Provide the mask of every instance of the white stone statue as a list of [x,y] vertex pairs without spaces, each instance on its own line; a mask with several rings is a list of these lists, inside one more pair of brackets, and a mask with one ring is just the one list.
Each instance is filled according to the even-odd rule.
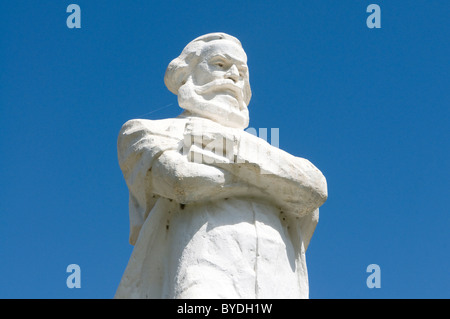
[[130,241],[134,249],[115,296],[117,298],[308,298],[309,292],[305,253],[318,220],[318,209],[327,199],[326,180],[320,171],[306,159],[295,157],[244,131],[249,122],[248,106],[251,96],[246,55],[238,39],[223,33],[213,33],[199,37],[188,44],[179,57],[170,62],[165,75],[165,83],[169,90],[178,96],[178,103],[185,111],[176,118],[157,120],[129,120],[121,129],[118,140],[118,156],[120,165],[129,190]]

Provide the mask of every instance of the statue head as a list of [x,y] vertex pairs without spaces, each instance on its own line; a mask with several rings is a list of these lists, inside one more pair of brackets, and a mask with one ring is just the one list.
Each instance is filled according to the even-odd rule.
[[239,40],[232,36],[222,33],[211,33],[199,37],[190,42],[184,49],[181,54],[170,63],[166,71],[164,80],[167,87],[171,92],[178,95],[179,106],[195,115],[207,118],[225,126],[244,129],[249,125],[249,113],[247,107],[250,101],[251,93],[247,63],[247,57]]

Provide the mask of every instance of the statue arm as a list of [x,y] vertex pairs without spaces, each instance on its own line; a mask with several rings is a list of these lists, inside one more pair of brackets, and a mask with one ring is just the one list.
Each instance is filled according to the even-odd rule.
[[166,198],[169,198],[181,203],[187,203],[199,201],[220,199],[245,194],[249,195],[254,191],[248,184],[239,179],[229,171],[213,166],[188,161],[187,157],[174,150],[170,150],[162,153],[154,164],[151,171],[152,183],[158,187],[154,187],[154,193]]
[[[244,197],[256,197],[268,199],[283,209],[302,215],[322,205],[327,196],[326,182],[321,172],[305,159],[295,157],[249,134],[240,140],[235,161],[210,161],[206,163],[191,161],[178,150],[179,138],[162,134],[164,129],[156,128],[157,123],[144,124],[143,120],[133,120],[126,123],[119,134],[118,147],[119,163],[131,193],[136,201],[144,208],[154,194],[183,203],[231,197],[235,196]],[[257,153],[253,149],[256,144],[259,148]],[[195,147],[190,150],[195,153]],[[149,126],[155,128],[150,131]]]
[[234,161],[229,163],[216,161],[212,164],[230,172],[244,182],[251,185],[267,195],[275,204],[288,211],[293,212],[297,215],[304,215],[311,212],[321,206],[327,200],[327,187],[326,180],[322,173],[311,163],[305,159],[297,157],[285,152],[250,134],[247,134],[241,137]]
[[290,173],[283,171],[285,174],[265,172],[261,173],[262,167],[257,164],[248,163],[242,164],[228,164],[218,163],[217,166],[229,171],[243,181],[252,185],[251,187],[259,189],[261,194],[266,194],[267,198],[269,199],[282,209],[300,216],[306,215],[321,206],[327,200],[327,191],[326,180],[320,172],[313,179],[305,179],[301,171],[291,171]]
[[255,190],[228,171],[214,166],[189,161],[187,156],[181,154],[178,148],[179,144],[179,138],[160,133],[165,131],[164,127],[157,127],[158,123],[147,120],[131,120],[124,124],[118,137],[118,153],[119,163],[133,199],[142,207],[147,207],[155,194],[182,203],[207,200],[212,200],[246,194],[251,195]]

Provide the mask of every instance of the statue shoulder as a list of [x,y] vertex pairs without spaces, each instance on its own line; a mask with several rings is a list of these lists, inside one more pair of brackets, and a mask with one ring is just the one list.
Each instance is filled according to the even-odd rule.
[[133,119],[126,122],[122,127],[119,134],[117,142],[117,146],[119,161],[121,163],[121,167],[125,165],[131,165],[130,159],[138,159],[142,151],[143,152],[150,151],[150,153],[156,153],[162,150],[176,148],[182,138],[186,121],[180,121],[183,119],[165,119],[159,120],[137,119]]
[[144,119],[132,119],[126,122],[122,127],[120,131],[119,136],[125,136],[139,134],[147,133],[152,134],[161,134],[165,135],[176,127],[184,127],[186,120],[177,118],[171,118],[167,119],[154,120]]

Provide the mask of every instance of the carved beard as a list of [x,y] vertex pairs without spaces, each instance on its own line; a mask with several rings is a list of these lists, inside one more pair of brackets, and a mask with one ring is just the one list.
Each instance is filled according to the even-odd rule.
[[248,128],[249,120],[249,113],[246,105],[243,99],[242,88],[239,93],[232,91],[233,84],[231,80],[217,80],[202,86],[198,86],[194,84],[190,76],[186,83],[181,86],[178,91],[178,102],[181,108],[201,117],[206,118],[225,126],[242,129]]

